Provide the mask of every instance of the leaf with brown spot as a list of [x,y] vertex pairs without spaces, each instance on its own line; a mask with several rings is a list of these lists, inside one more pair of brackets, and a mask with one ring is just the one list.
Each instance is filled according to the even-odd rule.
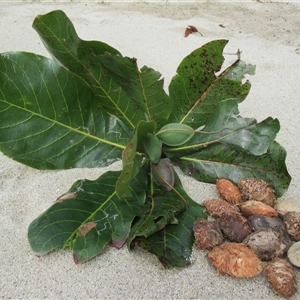
[[93,221],[86,223],[81,226],[80,227],[78,231],[78,235],[81,236],[85,236],[89,231],[97,226],[97,223]]
[[66,200],[73,199],[75,198],[77,193],[75,192],[67,192],[58,197],[55,201],[55,203],[59,203],[64,201]]

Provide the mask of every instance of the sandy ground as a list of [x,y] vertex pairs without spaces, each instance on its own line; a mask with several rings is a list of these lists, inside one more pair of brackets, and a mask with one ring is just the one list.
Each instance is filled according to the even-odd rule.
[[[287,150],[287,166],[293,179],[289,189],[283,198],[299,198],[297,187],[300,180],[300,136],[298,128],[300,111],[299,100],[300,32],[300,3],[262,3],[253,1],[249,3],[239,3],[139,4],[135,3],[111,4],[82,3],[56,4],[46,3],[40,4],[0,3],[0,52],[15,50],[25,50],[49,56],[31,25],[35,16],[56,9],[63,9],[72,20],[80,36],[84,39],[102,40],[120,50],[123,55],[137,58],[140,66],[147,65],[161,72],[165,78],[166,88],[181,60],[194,49],[213,39],[225,38],[231,40],[225,50],[227,62],[233,62],[238,47],[242,52],[242,59],[257,66],[256,75],[251,77],[252,89],[247,99],[240,107],[241,114],[246,117],[256,117],[259,121],[269,116],[279,118],[282,127],[277,139]],[[275,296],[262,275],[252,279],[235,279],[228,276],[217,276],[216,270],[208,264],[204,252],[195,251],[193,265],[182,269],[164,270],[155,257],[138,250],[128,252],[126,248],[120,250],[109,248],[94,259],[82,265],[75,265],[69,250],[54,252],[39,259],[32,252],[27,241],[27,228],[30,222],[46,209],[79,178],[95,179],[107,169],[88,170],[84,169],[61,171],[39,171],[22,165],[0,154],[0,237],[0,299],[81,299],[98,298],[127,299],[131,298],[158,299],[275,299],[280,297]],[[198,182],[182,175],[183,183],[191,197],[199,202],[216,196],[215,186]],[[203,36],[194,34],[186,38],[182,37],[187,24],[196,26]],[[119,169],[120,164],[113,164],[108,169]],[[299,292],[292,299],[299,299]],[[300,272],[296,272],[300,281]]]

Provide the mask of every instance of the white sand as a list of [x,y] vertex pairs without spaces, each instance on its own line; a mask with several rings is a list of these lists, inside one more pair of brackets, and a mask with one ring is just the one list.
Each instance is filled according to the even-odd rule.
[[[90,3],[49,4],[14,4],[6,2],[0,4],[0,52],[21,50],[30,51],[49,56],[31,25],[35,16],[56,9],[63,9],[72,20],[80,36],[84,39],[102,40],[120,50],[123,55],[137,58],[140,66],[145,64],[163,73],[167,86],[181,60],[194,49],[213,39],[225,38],[231,40],[224,52],[233,54],[238,48],[242,50],[242,59],[257,66],[256,75],[251,77],[252,90],[240,109],[243,116],[256,118],[260,121],[269,116],[276,117],[281,121],[281,130],[276,139],[288,150],[287,165],[293,179],[289,189],[283,198],[299,198],[297,187],[300,181],[300,136],[298,127],[300,111],[299,99],[300,35],[300,4],[231,3],[149,4],[102,4]],[[54,252],[38,259],[31,250],[27,240],[27,228],[30,222],[50,206],[57,197],[69,189],[73,182],[83,178],[94,179],[108,169],[91,170],[40,171],[21,165],[0,154],[0,215],[1,242],[0,259],[0,299],[76,299],[103,298],[124,299],[135,298],[170,299],[274,299],[278,298],[270,289],[263,275],[250,279],[235,279],[228,276],[217,276],[217,271],[209,265],[203,252],[194,252],[194,264],[184,269],[164,270],[155,257],[138,250],[128,252],[126,248],[119,250],[110,247],[94,259],[82,265],[75,265],[69,250]],[[215,185],[201,184],[183,175],[182,180],[191,197],[199,202],[216,196]],[[194,34],[186,38],[182,36],[187,25],[195,25],[204,37]],[[227,62],[232,62],[236,56],[226,55]],[[114,164],[109,169],[119,168],[120,164]],[[292,298],[298,300],[299,293]]]

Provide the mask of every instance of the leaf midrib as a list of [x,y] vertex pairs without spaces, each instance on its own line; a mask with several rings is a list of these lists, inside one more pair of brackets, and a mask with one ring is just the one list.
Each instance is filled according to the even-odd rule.
[[[58,42],[65,50],[70,55],[82,66],[83,66],[87,73],[98,85],[97,87],[100,87],[101,89],[107,97],[119,112],[120,114],[124,116],[124,118],[132,128],[135,128],[134,124],[132,123],[124,113],[118,106],[106,91],[102,86],[98,80],[97,80],[93,74],[85,65],[81,63],[79,59],[75,56],[69,50],[60,40],[48,26],[43,22],[42,22],[40,18],[40,21],[45,25],[43,26],[47,27],[52,34],[53,37],[57,39]],[[80,44],[83,40],[79,38],[79,37],[76,32],[75,32]],[[90,86],[91,86],[86,80],[85,82]]]
[[82,135],[85,137],[90,138],[102,143],[112,146],[122,149],[125,149],[125,146],[115,143],[112,142],[108,140],[103,139],[93,135],[91,135],[79,130],[60,122],[56,120],[51,119],[45,116],[29,110],[25,108],[15,105],[6,101],[0,99],[0,102],[2,102],[9,105],[10,106],[28,113],[39,118],[41,118],[49,122],[65,128],[72,132]]

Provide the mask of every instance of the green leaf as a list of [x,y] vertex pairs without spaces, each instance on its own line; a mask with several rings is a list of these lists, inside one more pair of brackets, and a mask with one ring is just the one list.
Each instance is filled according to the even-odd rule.
[[137,67],[136,60],[122,57],[119,52],[106,44],[99,42],[81,40],[78,36],[73,25],[64,12],[57,10],[44,15],[37,16],[32,27],[37,31],[50,54],[64,66],[81,77],[86,80],[97,96],[101,107],[111,114],[116,116],[131,128],[135,128],[139,121],[144,120],[156,120],[160,123],[165,121],[169,115],[173,103],[163,89],[163,81],[159,80],[160,74],[152,69],[145,67],[140,72]]
[[176,224],[168,224],[161,230],[148,237],[137,237],[135,244],[147,251],[157,256],[158,258],[165,268],[182,267],[186,266],[191,263],[191,257],[193,249],[194,240],[193,225],[196,219],[201,218],[208,218],[204,207],[193,201],[180,186],[177,186],[177,190],[180,194],[188,203],[188,209],[176,216],[178,223]]
[[256,178],[265,180],[276,192],[277,197],[282,196],[286,191],[290,183],[291,179],[285,164],[286,152],[284,148],[274,141],[269,147],[267,152],[263,155],[257,156],[247,153],[231,145],[218,143],[212,144],[198,152],[181,157],[175,161],[185,174],[189,175],[202,182],[215,183],[217,178],[223,178],[228,179],[237,184],[241,179],[254,177]]
[[136,59],[124,58],[120,56],[113,55],[107,53],[101,57],[101,64],[113,79],[113,80],[117,82],[136,105],[146,114],[149,121],[155,121],[158,127],[163,126],[168,118],[172,109],[173,102],[169,96],[165,92],[163,88],[163,80],[160,73],[144,65],[139,72]]
[[130,248],[132,241],[137,237],[141,236],[148,237],[164,227],[170,223],[176,223],[177,221],[176,215],[186,210],[188,206],[188,198],[187,200],[186,195],[181,186],[178,176],[176,176],[176,181],[174,187],[171,191],[165,192],[153,182],[150,187],[150,191],[148,193],[147,201],[144,207],[144,211],[140,218],[136,222],[132,228],[129,235],[127,242],[127,247]]
[[79,180],[71,187],[69,191],[58,198],[52,206],[30,224],[28,231],[28,238],[31,248],[39,255],[43,255],[52,250],[70,247],[73,252],[75,263],[81,263],[93,257],[101,252],[109,242],[115,247],[120,248],[125,242],[128,236],[133,219],[142,213],[142,207],[146,199],[146,192],[148,181],[147,167],[143,167],[136,178],[131,183],[130,187],[132,191],[133,197],[120,200],[115,191],[115,185],[120,173],[111,171],[104,174],[94,181],[86,180]]
[[220,75],[216,76],[215,72],[219,71],[224,59],[222,55],[223,48],[227,43],[226,39],[209,42],[209,43],[194,51],[182,61],[177,70],[177,74],[172,80],[169,87],[170,96],[174,102],[174,108],[168,122],[175,122],[187,124],[195,129],[206,124],[214,113],[216,105],[223,100],[231,98],[237,98],[243,101],[249,92],[251,86],[248,81],[242,82],[245,74],[254,74],[255,67],[251,65],[247,65],[242,61],[238,60],[233,64],[223,71]]
[[207,146],[214,143],[219,143],[233,145],[238,149],[242,149],[251,154],[258,155],[265,154],[269,146],[274,140],[280,129],[279,121],[270,117],[258,124],[255,118],[243,118],[239,114],[237,105],[240,99],[227,99],[218,103],[213,115],[203,129],[195,131],[195,136],[182,147],[166,148],[164,152],[174,156],[183,155],[198,151]]
[[120,198],[125,197],[131,197],[131,192],[129,188],[129,184],[133,177],[135,177],[142,163],[142,158],[141,153],[137,153],[137,151],[143,151],[143,141],[145,136],[149,133],[153,133],[155,129],[155,122],[151,122],[141,121],[137,126],[134,136],[130,142],[127,145],[122,154],[122,158],[123,168],[120,176],[117,182],[116,187],[116,193]]
[[62,169],[78,167],[99,167],[108,165],[120,158],[122,152],[129,140],[131,132],[121,121],[103,111],[95,99],[91,90],[84,80],[68,71],[52,60],[34,54],[22,52],[6,53],[0,55],[0,149],[6,155],[24,164],[41,169]]

